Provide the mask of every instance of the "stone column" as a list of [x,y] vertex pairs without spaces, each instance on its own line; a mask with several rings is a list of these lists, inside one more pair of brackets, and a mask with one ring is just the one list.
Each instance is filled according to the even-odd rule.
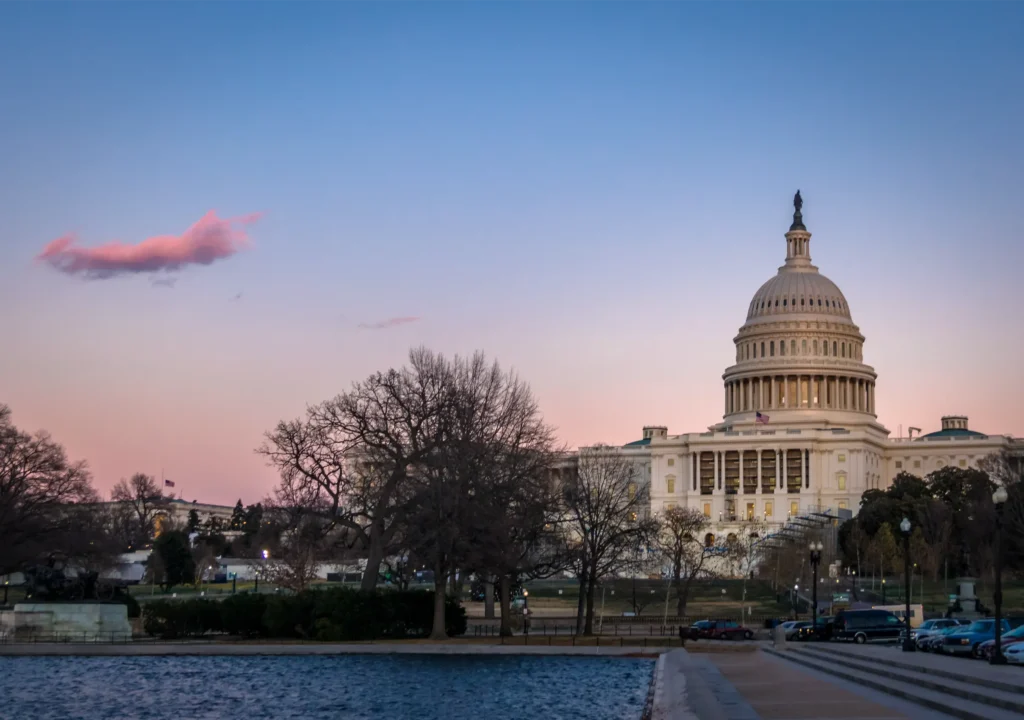
[[762,495],[762,454],[762,450],[758,449],[756,452],[757,474],[757,478],[756,495]]
[[744,495],[744,479],[743,456],[744,452],[742,449],[738,451],[739,467],[739,485],[737,495]]

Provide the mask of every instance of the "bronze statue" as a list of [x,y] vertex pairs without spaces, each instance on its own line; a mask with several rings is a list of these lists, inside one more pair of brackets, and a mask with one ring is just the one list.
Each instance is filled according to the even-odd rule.
[[801,214],[803,202],[799,188],[794,197],[793,202],[796,214]]
[[72,575],[65,573],[66,559],[55,555],[50,555],[45,563],[28,567],[23,570],[27,599],[46,601],[112,600],[126,584],[120,581],[100,580],[97,571],[81,571]]

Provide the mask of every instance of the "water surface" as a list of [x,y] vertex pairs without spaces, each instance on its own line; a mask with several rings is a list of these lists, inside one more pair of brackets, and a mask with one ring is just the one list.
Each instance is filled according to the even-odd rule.
[[640,717],[653,669],[652,660],[626,658],[487,656],[389,656],[213,657],[0,657],[0,716],[38,720],[172,720],[246,718],[360,720],[382,718],[406,718],[422,720],[521,718],[528,720],[636,720]]

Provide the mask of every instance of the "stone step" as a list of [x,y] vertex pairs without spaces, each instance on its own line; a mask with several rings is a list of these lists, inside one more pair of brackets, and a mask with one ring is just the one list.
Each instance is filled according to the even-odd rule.
[[[893,659],[854,654],[843,649],[820,644],[799,645],[800,652],[808,652],[819,653],[830,658],[837,656],[845,658],[857,659],[874,664],[879,664],[894,668],[913,671],[957,681],[968,679],[972,685],[981,686],[1008,693],[1024,695],[1024,677],[1018,682],[1007,682],[985,677],[980,677],[974,673],[968,674]],[[962,662],[972,662],[972,666],[991,667],[984,663],[963,659]],[[936,657],[926,653],[926,657]]]
[[832,657],[827,658],[794,651],[780,651],[764,647],[762,651],[783,659],[877,691],[889,694],[961,720],[1020,720],[1021,713],[991,706],[922,687],[911,681],[896,679],[890,674],[879,674],[879,667],[873,671],[857,670],[836,664]]
[[[990,687],[979,688],[979,683],[972,677],[950,673],[943,679],[925,672],[918,666],[901,663],[898,669],[887,663],[866,657],[847,654],[821,652],[809,647],[794,651],[821,661],[834,663],[849,668],[905,682],[913,686],[944,693],[970,701],[1016,712],[1024,716],[1024,696],[1017,687],[1009,691]],[[883,664],[886,668],[879,668],[878,664]]]

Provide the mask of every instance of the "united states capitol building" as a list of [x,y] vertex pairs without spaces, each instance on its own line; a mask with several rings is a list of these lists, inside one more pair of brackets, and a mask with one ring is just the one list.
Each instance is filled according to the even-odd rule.
[[775,527],[797,517],[824,514],[843,517],[856,512],[865,490],[886,488],[902,470],[922,477],[943,466],[974,467],[987,456],[1003,451],[1024,455],[1024,440],[973,431],[966,416],[946,416],[935,431],[909,438],[894,439],[876,418],[876,371],[866,362],[864,337],[840,288],[811,262],[811,234],[803,223],[801,196],[797,192],[793,222],[785,236],[785,264],[752,295],[745,320],[735,337],[735,362],[723,372],[724,419],[704,432],[673,435],[663,426],[645,426],[642,438],[617,451],[635,458],[650,489],[653,514],[675,506],[695,508],[712,520],[712,532],[720,538],[754,518]]

